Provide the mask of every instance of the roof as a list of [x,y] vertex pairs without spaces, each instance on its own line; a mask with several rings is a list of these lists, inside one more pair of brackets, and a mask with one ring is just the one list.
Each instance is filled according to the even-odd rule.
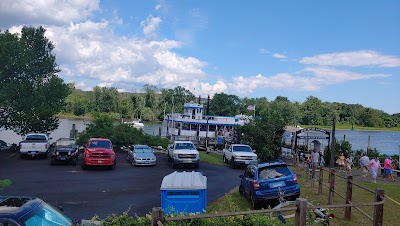
[[110,139],[106,138],[90,138],[89,141],[99,140],[106,141],[110,141]]
[[191,141],[173,141],[176,143],[194,143]]
[[183,171],[185,172],[178,172],[176,171],[164,177],[161,185],[160,190],[190,190],[207,189],[207,177],[202,175],[200,172],[194,172],[196,171],[189,172]]
[[18,218],[24,215],[41,204],[42,200],[38,198],[33,197],[17,196],[0,196],[0,217],[9,217],[11,218],[18,217]]
[[274,161],[270,162],[267,162],[258,164],[257,167],[260,168],[268,166],[281,165],[287,165],[285,162],[281,161]]

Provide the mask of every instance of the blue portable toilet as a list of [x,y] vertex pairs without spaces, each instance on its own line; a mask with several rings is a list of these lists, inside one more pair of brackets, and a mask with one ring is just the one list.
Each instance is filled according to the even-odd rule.
[[178,172],[176,171],[164,177],[160,188],[161,192],[161,206],[163,209],[165,214],[178,214],[185,213],[183,214],[194,213],[202,213],[206,210],[207,202],[207,177],[202,175],[200,172],[185,172]]

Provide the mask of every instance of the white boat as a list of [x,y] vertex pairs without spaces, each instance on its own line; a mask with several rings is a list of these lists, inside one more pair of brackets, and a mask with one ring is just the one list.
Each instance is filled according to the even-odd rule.
[[[216,145],[218,137],[222,137],[224,143],[232,143],[236,142],[238,138],[237,133],[237,127],[249,121],[249,117],[244,115],[230,116],[222,116],[204,115],[203,112],[204,109],[202,104],[190,102],[185,104],[183,113],[172,113],[164,115],[163,126],[163,133],[172,140],[189,140],[196,144],[199,147],[203,146]],[[208,141],[206,145],[206,140]]]
[[140,123],[140,120],[133,120],[135,121],[130,121],[124,122],[124,123],[134,127],[134,128],[138,128],[139,129],[144,127],[144,125],[141,121]]

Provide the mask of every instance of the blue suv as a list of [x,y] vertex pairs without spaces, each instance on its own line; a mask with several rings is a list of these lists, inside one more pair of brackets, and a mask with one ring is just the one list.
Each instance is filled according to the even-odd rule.
[[286,200],[294,200],[300,196],[300,187],[297,180],[297,175],[293,173],[286,163],[282,162],[270,162],[266,163],[262,163],[257,165],[249,165],[246,169],[243,175],[240,175],[241,180],[239,188],[239,193],[250,200],[254,209],[259,209],[263,206],[272,205],[277,202],[281,192]]

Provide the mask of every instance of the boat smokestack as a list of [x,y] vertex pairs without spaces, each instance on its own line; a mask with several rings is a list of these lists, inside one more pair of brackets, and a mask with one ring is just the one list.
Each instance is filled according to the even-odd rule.
[[207,116],[209,115],[210,101],[210,95],[208,95],[207,102],[207,108],[206,112]]

